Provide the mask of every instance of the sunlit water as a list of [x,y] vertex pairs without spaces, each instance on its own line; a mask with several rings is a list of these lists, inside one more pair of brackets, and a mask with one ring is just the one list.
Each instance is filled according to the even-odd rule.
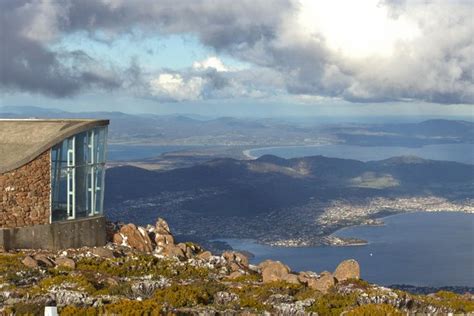
[[474,214],[454,213],[449,212],[433,213],[420,212],[397,215],[385,218],[386,226],[361,226],[347,228],[337,232],[336,236],[355,237],[367,240],[369,244],[362,246],[336,247],[315,247],[295,248],[273,247],[258,244],[250,240],[225,239],[233,248],[248,251],[255,255],[250,262],[257,263],[267,259],[279,260],[289,265],[293,270],[298,271],[310,270],[319,272],[324,270],[333,271],[339,262],[345,259],[353,258],[360,262],[362,277],[368,281],[386,285],[395,284],[408,284],[420,286],[474,286]]

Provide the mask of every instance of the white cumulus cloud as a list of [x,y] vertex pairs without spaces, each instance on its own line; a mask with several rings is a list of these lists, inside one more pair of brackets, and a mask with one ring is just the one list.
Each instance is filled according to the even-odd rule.
[[183,78],[180,74],[163,73],[158,75],[158,77],[150,80],[150,90],[152,95],[165,100],[176,101],[181,101],[196,100],[200,99],[205,81],[200,77],[191,77],[187,79]]
[[213,69],[219,72],[224,72],[229,71],[229,68],[226,66],[224,64],[220,59],[214,56],[211,56],[206,59],[201,61],[197,61],[193,63],[193,68],[197,70],[200,70]]

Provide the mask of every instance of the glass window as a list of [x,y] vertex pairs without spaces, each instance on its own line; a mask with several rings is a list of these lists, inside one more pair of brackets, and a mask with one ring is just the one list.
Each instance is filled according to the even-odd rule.
[[51,174],[52,186],[52,190],[51,221],[56,221],[80,218],[97,215],[103,213],[104,185],[106,154],[106,149],[107,127],[99,127],[76,135],[63,141],[52,148],[52,170]]

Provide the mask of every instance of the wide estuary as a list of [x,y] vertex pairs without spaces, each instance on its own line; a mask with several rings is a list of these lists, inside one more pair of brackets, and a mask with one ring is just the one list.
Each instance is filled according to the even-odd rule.
[[235,249],[250,251],[255,257],[251,259],[254,264],[267,259],[279,260],[286,263],[295,271],[302,271],[306,270],[319,271],[327,270],[332,272],[341,260],[352,258],[358,260],[361,265],[361,273],[363,278],[371,282],[387,285],[394,284],[407,284],[419,286],[474,286],[474,214],[446,212],[433,213],[427,212],[419,212],[396,215],[384,218],[385,226],[361,226],[346,228],[334,234],[343,237],[357,237],[368,241],[368,245],[360,246],[338,247],[315,247],[295,248],[273,247],[257,244],[250,240],[225,239]]

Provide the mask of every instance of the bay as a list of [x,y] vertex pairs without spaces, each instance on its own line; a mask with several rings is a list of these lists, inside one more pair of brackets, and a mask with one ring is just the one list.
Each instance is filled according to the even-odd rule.
[[334,234],[343,237],[357,237],[368,241],[368,245],[358,246],[336,247],[329,246],[292,248],[267,246],[259,244],[252,240],[232,239],[225,239],[234,249],[250,251],[254,256],[250,261],[255,264],[267,259],[279,260],[289,265],[293,271],[333,271],[342,260],[353,258],[360,262],[362,278],[371,282],[384,285],[399,284],[408,284],[418,286],[474,286],[474,214],[470,214],[450,212],[415,212],[396,215],[384,218],[385,226],[361,226],[345,228]]
[[192,146],[156,145],[141,145],[113,144],[108,145],[108,160],[113,161],[139,160],[149,158],[156,157],[162,154],[171,152],[184,150],[196,148],[198,146]]

